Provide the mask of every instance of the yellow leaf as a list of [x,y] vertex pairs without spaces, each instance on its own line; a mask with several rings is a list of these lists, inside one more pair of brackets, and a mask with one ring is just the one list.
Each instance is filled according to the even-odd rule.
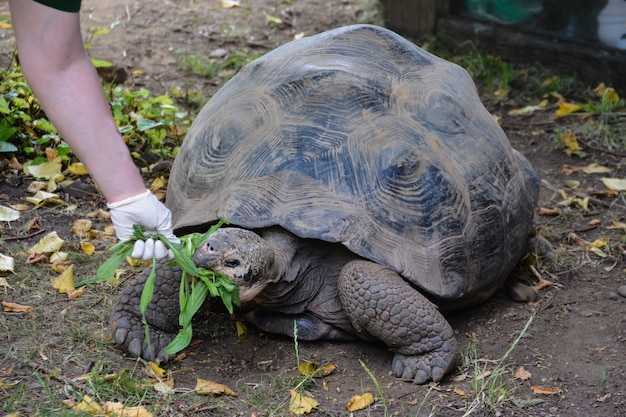
[[617,93],[613,88],[609,87],[603,92],[603,98],[607,101],[614,103],[618,102],[620,99],[619,95]]
[[582,150],[582,149],[579,144],[577,138],[571,133],[569,132],[564,135],[563,134],[562,140],[565,147],[565,151],[568,155],[572,155],[574,153]]
[[94,415],[103,414],[103,411],[99,404],[90,398],[89,396],[85,395],[80,403],[71,408],[75,410],[81,411],[85,413]]
[[320,404],[313,398],[304,396],[296,391],[290,388],[290,397],[289,410],[296,415],[300,415],[309,413]]
[[375,402],[374,396],[370,393],[365,393],[362,395],[356,395],[351,398],[347,404],[348,411],[353,411],[362,410],[366,408]]
[[[68,256],[68,254],[69,253],[65,252],[58,251],[51,254],[50,257],[49,262],[53,265],[53,269],[57,272],[61,272],[63,271],[56,270],[54,265],[67,260]],[[65,270],[67,266],[66,266],[62,269]]]
[[232,396],[236,395],[230,388],[225,385],[210,381],[199,378],[197,378],[197,382],[194,391],[200,394],[224,394]]
[[606,246],[608,239],[604,237],[602,238],[600,238],[594,241],[587,246],[590,248],[601,248],[605,246]]
[[553,395],[558,393],[558,390],[553,388],[548,388],[537,386],[531,386],[531,388],[536,394],[540,394]]
[[306,376],[310,376],[316,373],[318,368],[317,364],[316,364],[312,362],[305,362],[307,363],[302,363],[299,365],[299,369],[300,373]]
[[84,286],[80,288],[75,290],[69,289],[68,288],[67,293],[68,299],[75,299],[83,295],[86,291],[86,287]]
[[167,185],[167,179],[162,176],[158,176],[160,177],[155,178],[151,184],[150,186],[150,190],[153,191],[159,190]]
[[613,170],[609,167],[603,166],[596,163],[592,163],[582,168],[582,171],[587,174],[602,173],[607,173],[612,171]]
[[0,254],[0,271],[3,272],[13,272],[14,270],[14,258],[10,256],[2,254]]
[[157,363],[150,361],[149,360],[148,365],[150,370],[158,377],[163,378],[167,376],[167,371],[160,367]]
[[11,204],[10,207],[16,210],[21,211],[26,211],[31,209],[30,205],[19,203],[17,204]]
[[37,244],[36,244],[27,251],[29,254],[42,253],[50,253],[57,252],[62,246],[64,242],[58,235],[56,231],[54,231],[43,237]]
[[533,375],[522,367],[521,367],[515,372],[514,377],[514,378],[522,380],[527,380],[531,378],[532,376]]
[[572,113],[580,111],[580,110],[584,109],[584,106],[579,104],[570,103],[565,101],[560,101],[558,104],[558,109],[557,109],[555,117],[558,118],[563,117]]
[[73,163],[68,166],[68,170],[70,174],[77,176],[82,176],[89,175],[89,173],[86,167],[82,163],[78,162],[77,163]]
[[104,408],[106,415],[110,415],[113,417],[152,417],[153,415],[146,408],[142,406],[128,407],[122,403],[116,402],[105,402]]
[[245,324],[246,323],[244,323],[240,321],[236,321],[235,324],[236,325],[237,339],[240,340],[247,338],[248,334],[248,330]]
[[626,191],[626,179],[610,178],[602,178],[601,180],[607,189],[615,191]]
[[48,192],[40,190],[34,196],[25,198],[26,201],[36,206],[41,206],[48,203],[52,203],[61,205],[66,203],[60,199],[58,194]]
[[95,251],[95,245],[91,243],[87,242],[81,242],[80,245],[82,249],[85,254],[91,256]]
[[21,215],[20,212],[12,208],[4,206],[0,206],[0,221],[8,221],[6,222],[17,220],[19,219]]
[[79,219],[74,222],[74,223],[71,229],[71,232],[79,236],[80,237],[85,237],[89,234],[88,233],[92,228],[92,224],[91,220],[87,219]]
[[8,312],[31,312],[35,310],[30,306],[23,305],[11,302],[2,301],[3,309],[3,311]]
[[74,266],[70,265],[67,269],[56,278],[52,282],[52,287],[58,290],[59,294],[64,294],[75,289],[74,282]]
[[52,178],[56,178],[61,176],[61,159],[62,158],[58,157],[53,160],[36,165],[33,165],[31,160],[30,162],[24,164],[23,171],[27,174],[32,176],[36,178],[42,178],[47,180]]
[[[0,29],[11,29],[12,27],[12,26],[11,22],[4,21],[0,23]],[[7,417],[11,416],[12,415],[8,415]]]

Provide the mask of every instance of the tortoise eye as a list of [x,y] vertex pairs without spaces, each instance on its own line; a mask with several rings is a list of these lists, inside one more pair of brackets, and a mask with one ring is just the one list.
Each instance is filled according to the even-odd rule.
[[226,260],[224,264],[226,267],[230,268],[234,268],[240,266],[240,261],[236,259],[232,260]]

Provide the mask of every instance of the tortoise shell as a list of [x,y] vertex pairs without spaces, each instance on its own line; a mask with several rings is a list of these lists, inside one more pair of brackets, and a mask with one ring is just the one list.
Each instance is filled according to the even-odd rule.
[[355,24],[285,44],[251,63],[221,88],[198,114],[176,158],[169,181],[167,203],[172,211],[175,229],[180,232],[222,219],[250,230],[278,225],[301,237],[340,243],[361,256],[392,268],[433,300],[457,308],[486,298],[500,285],[523,255],[533,224],[533,214],[538,194],[538,178],[527,160],[512,148],[504,132],[480,101],[473,80],[463,68],[430,54],[386,28]]

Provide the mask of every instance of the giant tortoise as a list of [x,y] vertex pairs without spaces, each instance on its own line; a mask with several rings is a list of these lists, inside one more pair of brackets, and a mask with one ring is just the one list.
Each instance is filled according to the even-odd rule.
[[[443,313],[474,305],[492,296],[526,252],[527,243],[533,232],[533,215],[538,196],[538,178],[527,160],[512,148],[502,129],[482,104],[470,75],[460,67],[430,54],[389,30],[365,24],[344,27],[288,43],[247,65],[210,100],[196,118],[174,162],[166,195],[177,233],[202,230],[224,218],[230,225],[217,231],[195,252],[194,262],[229,276],[239,287],[242,305],[237,314],[263,331],[292,335],[295,321],[299,340],[376,339],[395,350],[392,366],[394,376],[419,383],[441,380],[454,365],[458,344]],[[138,306],[145,273],[125,290],[110,320],[114,336],[132,355],[167,360],[164,348],[177,333],[179,270],[163,261],[159,265],[154,299],[147,312],[152,342],[146,343]]]

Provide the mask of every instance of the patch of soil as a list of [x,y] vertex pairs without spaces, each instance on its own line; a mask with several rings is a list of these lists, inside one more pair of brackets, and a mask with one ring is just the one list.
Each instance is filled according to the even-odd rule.
[[[504,381],[517,387],[512,395],[519,400],[534,400],[524,408],[509,401],[495,408],[480,407],[472,415],[577,416],[620,416],[626,408],[626,299],[616,293],[619,287],[625,285],[623,231],[606,229],[614,221],[624,221],[626,204],[622,198],[593,195],[587,212],[574,205],[560,206],[564,180],[580,180],[580,187],[566,192],[590,195],[603,188],[597,176],[579,172],[565,177],[563,165],[585,165],[592,160],[615,169],[610,176],[626,178],[623,158],[592,151],[588,161],[575,160],[554,148],[554,122],[551,117],[511,118],[503,105],[487,102],[490,111],[502,118],[502,124],[515,148],[527,156],[543,180],[539,207],[560,209],[561,216],[537,216],[538,229],[555,246],[555,261],[538,272],[555,285],[541,290],[537,303],[521,304],[511,301],[503,288],[484,304],[449,317],[462,347],[474,345],[482,364],[493,370],[493,362],[503,357],[532,315],[535,319],[505,363],[511,374],[522,367],[531,373],[530,379]],[[127,85],[145,86],[156,95],[166,93],[173,87],[198,88],[209,98],[223,83],[181,72],[177,57],[192,54],[208,55],[222,48],[227,54],[264,52],[290,40],[300,33],[308,35],[357,21],[361,13],[355,0],[240,0],[240,7],[226,9],[215,1],[153,1],[85,0],[82,14],[84,29],[93,26],[113,28],[108,35],[96,37],[90,51],[92,56],[113,61],[128,72]],[[195,407],[172,405],[170,415],[276,415],[252,402],[257,384],[284,374],[295,376],[297,364],[295,341],[251,331],[246,339],[237,340],[233,322],[225,315],[212,313],[201,317],[194,328],[196,339],[186,358],[169,366],[178,388],[194,386],[196,377],[217,381],[233,388],[240,396],[227,401],[229,411],[220,411],[202,404]],[[384,345],[361,343],[299,343],[297,347],[300,360],[337,364],[338,370],[308,390],[321,404],[317,415],[347,416],[346,402],[352,395],[378,391],[360,361],[374,374],[388,398],[388,415],[427,415],[460,416],[468,409],[472,390],[472,369],[462,368],[434,387],[422,387],[399,381],[390,375],[392,354]],[[32,370],[23,363],[29,355],[60,368],[65,375],[79,376],[88,362],[104,359],[100,357],[89,358],[89,347],[107,341],[108,314],[115,299],[106,294],[94,294],[89,307],[71,307],[60,327],[57,323],[68,302],[51,292],[41,295],[26,283],[13,291],[3,291],[1,299],[41,305],[36,330],[47,343],[38,350],[18,352],[12,347],[29,329],[17,325],[18,316],[0,315],[0,370],[13,369],[13,374],[31,380]],[[50,208],[31,213],[46,230],[55,230],[73,245],[78,241],[69,230],[73,220],[104,204],[98,197],[63,196],[79,206],[73,213]],[[23,202],[26,184],[10,185],[8,175],[1,180],[0,191],[11,204]],[[120,369],[133,367],[135,363],[111,344],[105,358]],[[578,239],[588,242],[607,236],[612,245],[604,258],[589,251]],[[92,322],[92,336],[84,337],[72,333],[72,340],[65,340],[75,320]],[[520,268],[515,278],[534,284],[538,279],[527,268]],[[361,415],[386,415],[381,401]],[[62,359],[82,348],[82,359],[69,361]],[[554,394],[536,394],[531,386],[554,389]],[[283,25],[269,23],[266,15],[282,18]],[[23,240],[24,248],[35,243],[38,237]],[[4,228],[4,235],[21,234]],[[2,33],[6,43],[10,43],[10,35]],[[287,399],[286,389],[276,393]]]

